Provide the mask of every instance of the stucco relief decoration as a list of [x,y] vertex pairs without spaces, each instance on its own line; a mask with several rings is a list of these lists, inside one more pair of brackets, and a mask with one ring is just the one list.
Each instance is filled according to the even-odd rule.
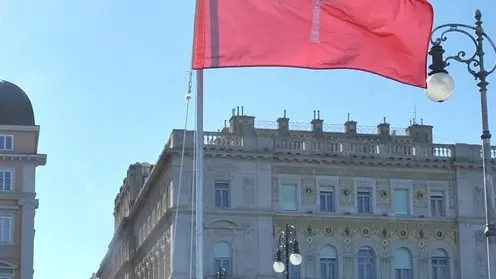
[[386,189],[381,189],[379,192],[379,196],[382,201],[387,200],[388,198],[388,193]]
[[435,237],[439,240],[440,240],[444,239],[445,235],[443,231],[439,230],[438,230],[435,235],[437,236]]
[[416,195],[417,200],[423,200],[425,197],[425,193],[422,191],[418,191],[417,190]]
[[339,177],[339,186],[341,189],[341,194],[339,200],[340,205],[350,205],[354,204],[354,199],[353,182],[353,178],[351,177],[341,177],[343,176]]
[[454,188],[454,183],[451,181],[449,181],[448,184],[448,188],[449,204],[449,208],[451,209],[455,209],[456,207]]
[[302,181],[303,183],[303,190],[302,188],[303,194],[303,202],[306,204],[315,204],[316,200],[315,190],[316,186],[315,187],[316,183],[315,180],[306,179]]
[[426,197],[427,189],[427,183],[424,181],[420,181],[416,180],[418,181],[413,181],[413,190],[415,194],[415,198],[413,202],[414,207],[419,208],[427,208],[428,206],[428,201]]
[[310,224],[309,224],[306,229],[306,231],[308,235],[312,235],[313,231],[312,225]]
[[421,239],[423,239],[425,237],[425,233],[423,229],[419,229],[418,231],[417,229],[417,237]]
[[307,244],[310,245],[313,243],[314,239],[314,238],[310,236],[309,235],[306,239]]
[[[415,243],[421,250],[428,246],[432,241],[439,241],[439,237],[447,244],[456,247],[456,234],[457,228],[454,223],[438,223],[434,224],[426,221],[420,221],[398,222],[392,223],[387,220],[376,220],[372,222],[360,220],[339,220],[326,218],[312,221],[312,234],[307,234],[308,224],[308,220],[304,218],[286,218],[275,220],[276,224],[281,228],[287,223],[292,223],[301,233],[301,241],[306,244],[307,241],[311,241],[307,237],[312,236],[312,245],[326,241],[325,238],[332,237],[344,244],[346,252],[352,252],[350,250],[354,243],[364,238],[368,238],[382,248],[386,253],[395,242],[407,240]],[[437,236],[438,232],[442,232],[441,236]]]
[[377,185],[377,202],[380,207],[385,207],[383,206],[389,205],[390,201],[389,196],[389,179],[378,178],[376,183]]

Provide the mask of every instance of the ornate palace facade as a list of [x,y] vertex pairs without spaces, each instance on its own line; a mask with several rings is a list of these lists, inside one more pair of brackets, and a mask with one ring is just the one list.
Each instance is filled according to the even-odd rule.
[[[414,123],[404,131],[391,129],[386,120],[371,131],[362,130],[355,121],[348,121],[341,127],[324,125],[321,119],[313,119],[308,129],[302,129],[285,117],[278,119],[276,127],[270,128],[267,123],[255,122],[255,117],[245,115],[238,110],[230,119],[229,126],[218,132],[206,132],[204,136],[205,148],[204,190],[205,194],[205,241],[204,270],[212,277],[220,264],[227,269],[228,278],[265,279],[279,277],[271,270],[279,231],[288,223],[294,225],[297,231],[303,262],[299,267],[291,269],[291,278],[354,279],[427,279],[486,278],[485,240],[482,233],[484,226],[484,205],[480,146],[465,144],[434,144],[432,138],[432,126]],[[115,200],[115,232],[114,237],[95,277],[102,279],[184,279],[194,275],[195,247],[191,245],[193,162],[194,132],[174,129],[156,164],[132,164]],[[181,178],[181,153],[184,141],[185,157]],[[496,159],[496,148],[492,148],[492,157]],[[174,232],[176,245],[172,247]]]

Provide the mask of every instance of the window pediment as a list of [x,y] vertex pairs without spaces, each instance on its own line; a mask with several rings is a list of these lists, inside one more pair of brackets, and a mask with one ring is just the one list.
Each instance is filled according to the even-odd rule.
[[240,225],[232,221],[228,220],[215,220],[205,225],[205,228],[210,229],[233,229],[240,230],[244,228]]

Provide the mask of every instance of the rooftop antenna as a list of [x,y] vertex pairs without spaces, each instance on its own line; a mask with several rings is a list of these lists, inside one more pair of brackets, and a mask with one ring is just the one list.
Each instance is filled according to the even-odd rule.
[[413,112],[414,116],[413,121],[413,125],[414,125],[418,124],[416,122],[417,112],[416,107],[416,103],[414,103],[414,110]]
[[348,113],[347,116],[347,121],[350,121],[350,113]]

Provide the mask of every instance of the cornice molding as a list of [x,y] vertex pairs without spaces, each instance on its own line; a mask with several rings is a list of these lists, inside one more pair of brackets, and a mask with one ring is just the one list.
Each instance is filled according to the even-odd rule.
[[46,154],[29,154],[9,153],[0,153],[0,162],[1,160],[8,161],[13,161],[25,163],[26,162],[32,163],[38,165],[44,165],[46,164],[47,156]]
[[24,131],[39,132],[40,128],[40,126],[39,125],[31,126],[26,126],[8,125],[0,125],[0,131]]

